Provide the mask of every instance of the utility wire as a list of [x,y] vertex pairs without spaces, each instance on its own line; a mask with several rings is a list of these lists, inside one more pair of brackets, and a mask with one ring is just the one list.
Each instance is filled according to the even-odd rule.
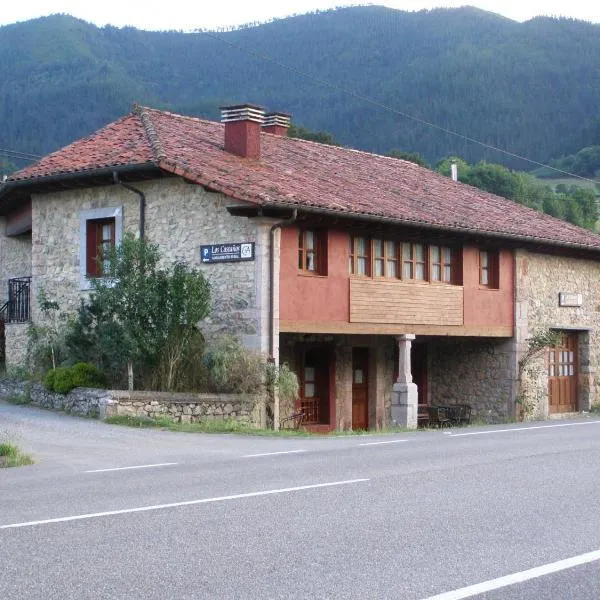
[[42,158],[42,156],[25,152],[18,151],[7,149],[0,148],[0,156],[4,156],[10,159],[24,160],[29,162],[33,162],[38,160]]
[[597,181],[562,170],[481,141],[426,120],[414,116],[396,109],[355,91],[289,65],[269,55],[224,39],[210,31],[198,30],[198,32],[238,50],[261,60],[272,63],[280,68],[326,87],[346,94],[354,98],[405,118],[433,128],[458,138],[524,161],[539,167],[543,167],[570,177],[596,184]]

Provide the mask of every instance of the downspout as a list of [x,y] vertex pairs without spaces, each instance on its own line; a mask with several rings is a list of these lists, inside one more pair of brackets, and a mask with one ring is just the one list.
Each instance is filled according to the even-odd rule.
[[[272,225],[269,232],[270,245],[269,266],[269,311],[268,318],[269,328],[268,359],[270,363],[275,364],[274,349],[274,315],[275,293],[274,285],[275,275],[275,231],[291,225],[295,223],[297,218],[297,208],[294,208],[291,216]],[[274,421],[273,425],[275,430],[279,430],[279,424],[280,420],[279,416],[280,410],[279,397],[279,393],[274,393],[274,406],[273,413]]]
[[115,170],[113,173],[113,180],[115,184],[120,185],[125,188],[139,195],[139,238],[143,241],[145,234],[145,217],[146,201],[144,193],[140,190],[126,183],[122,182],[119,178],[118,174]]

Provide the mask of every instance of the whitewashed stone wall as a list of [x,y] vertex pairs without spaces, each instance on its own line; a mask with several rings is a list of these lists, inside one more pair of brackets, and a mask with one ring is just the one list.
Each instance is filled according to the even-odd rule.
[[[210,283],[213,308],[204,328],[208,336],[227,331],[235,334],[248,346],[263,351],[267,350],[268,276],[268,231],[271,223],[230,216],[225,207],[231,201],[221,194],[206,192],[199,186],[187,184],[180,178],[168,178],[135,184],[146,196],[146,239],[159,245],[165,264],[182,261],[202,270]],[[124,232],[139,233],[139,195],[118,185],[33,196],[33,226],[31,248],[32,298],[36,298],[42,288],[49,299],[58,302],[61,311],[71,313],[76,311],[81,297],[87,293],[80,288],[80,216],[83,211],[108,208],[122,208]],[[200,264],[200,245],[241,241],[256,243],[256,261],[240,263]],[[34,300],[32,307],[32,320],[39,325],[44,324],[44,318]],[[7,355],[11,352],[7,344]]]
[[[527,349],[527,340],[541,330],[549,328],[577,332],[579,343],[579,374],[578,385],[579,391],[578,410],[587,410],[600,399],[599,359],[600,329],[600,261],[548,255],[521,250],[516,252],[516,341],[521,354]],[[548,385],[543,353],[525,375],[523,383],[535,405],[533,416],[543,418],[548,417]],[[582,295],[582,307],[559,307],[559,296],[561,292]]]

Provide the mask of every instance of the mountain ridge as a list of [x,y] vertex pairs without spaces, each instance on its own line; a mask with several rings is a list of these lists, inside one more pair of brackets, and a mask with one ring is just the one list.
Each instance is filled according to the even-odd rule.
[[[452,153],[472,160],[487,159],[525,169],[523,164],[401,116],[406,114],[542,162],[600,141],[600,26],[582,21],[540,17],[521,23],[472,7],[411,12],[373,6],[345,8],[300,15],[217,33],[148,32],[132,28],[101,27],[61,14],[0,27],[0,120],[3,124],[3,146],[41,155],[91,132],[128,111],[134,102],[211,119],[218,118],[218,105],[248,101],[293,114],[294,122],[312,129],[330,131],[342,144],[380,153],[393,148],[419,152],[433,162]],[[382,110],[359,99],[364,96],[393,110]],[[315,83],[314,78],[327,81],[330,85]]]

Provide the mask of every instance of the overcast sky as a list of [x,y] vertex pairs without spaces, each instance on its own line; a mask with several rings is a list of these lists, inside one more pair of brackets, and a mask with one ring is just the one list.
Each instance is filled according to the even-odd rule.
[[[364,2],[325,0],[216,0],[146,0],[142,2],[135,0],[29,0],[25,1],[4,1],[0,12],[0,25],[26,20],[55,13],[65,13],[100,25],[131,26],[148,30],[188,30],[236,25],[322,9],[332,8],[339,5],[369,4]],[[526,20],[538,15],[566,16],[600,23],[600,1],[593,0],[480,0],[470,2],[402,0],[387,0],[370,4],[381,4],[401,10],[412,10],[428,9],[442,6],[453,7],[469,4],[520,21]]]

